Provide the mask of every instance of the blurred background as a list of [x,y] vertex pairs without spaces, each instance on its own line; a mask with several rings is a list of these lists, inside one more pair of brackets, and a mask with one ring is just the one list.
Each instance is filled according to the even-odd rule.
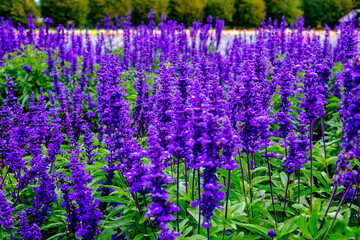
[[280,23],[282,16],[285,16],[286,20],[289,24],[293,23],[297,17],[304,16],[305,20],[305,26],[310,26],[313,28],[322,28],[325,22],[332,28],[339,23],[340,19],[348,14],[353,9],[356,11],[360,6],[360,0],[0,0],[0,16],[7,18],[12,18],[14,24],[18,22],[26,26],[29,11],[36,17],[37,24],[40,25],[45,17],[52,17],[53,23],[52,28],[60,24],[64,25],[75,23],[76,28],[88,26],[94,28],[97,23],[101,24],[107,13],[110,14],[111,21],[114,21],[115,15],[122,16],[126,16],[127,11],[131,12],[131,21],[134,26],[139,25],[143,21],[147,24],[149,10],[152,9],[155,13],[155,20],[157,23],[161,21],[161,16],[164,12],[170,19],[185,23],[187,27],[191,26],[194,18],[206,22],[207,16],[212,15],[214,22],[216,17],[218,17],[225,21],[226,27],[230,29],[237,28],[250,28],[260,26],[262,22],[270,17]]

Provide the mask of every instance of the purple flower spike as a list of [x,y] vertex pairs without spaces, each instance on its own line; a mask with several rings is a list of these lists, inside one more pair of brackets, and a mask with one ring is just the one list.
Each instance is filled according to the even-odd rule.
[[151,163],[147,165],[148,169],[146,175],[142,176],[142,180],[147,182],[147,187],[151,189],[150,194],[151,199],[153,202],[149,207],[148,205],[146,216],[149,217],[153,216],[156,218],[153,219],[154,223],[158,225],[161,230],[158,240],[171,240],[175,238],[178,234],[173,232],[169,233],[168,229],[166,226],[167,223],[176,219],[171,214],[180,210],[179,207],[168,201],[169,196],[166,189],[166,185],[173,182],[173,178],[169,177],[163,172],[164,166],[162,161],[168,157],[168,153],[164,151],[160,144],[160,140],[157,134],[156,128],[152,125],[149,128],[148,136],[148,141],[147,156],[151,159]]
[[206,221],[202,223],[202,226],[205,228],[209,228],[210,227],[210,223],[207,221]]
[[51,18],[47,17],[44,19],[44,23],[47,24],[52,24],[53,22]]
[[16,209],[12,208],[11,209],[11,204],[8,202],[7,201],[6,197],[3,191],[0,190],[0,228],[3,229],[10,229],[13,227],[13,223],[11,211]]
[[32,69],[31,66],[27,65],[24,65],[23,68],[27,74],[28,73],[31,72]]
[[273,239],[274,238],[277,236],[275,230],[271,229],[269,229],[268,232],[268,236]]

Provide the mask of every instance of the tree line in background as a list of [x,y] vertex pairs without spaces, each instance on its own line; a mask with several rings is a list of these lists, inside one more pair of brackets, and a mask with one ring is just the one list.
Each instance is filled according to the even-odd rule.
[[114,21],[115,15],[124,16],[130,10],[132,24],[139,25],[143,21],[147,23],[149,10],[152,9],[155,14],[155,20],[157,23],[161,20],[161,16],[164,12],[170,19],[182,22],[188,27],[191,25],[194,19],[206,21],[207,16],[219,17],[223,20],[228,28],[247,28],[260,26],[263,20],[270,17],[274,20],[281,21],[281,17],[284,16],[289,24],[293,23],[297,17],[304,16],[306,26],[310,25],[313,28],[321,28],[325,22],[332,27],[337,24],[340,18],[348,13],[355,8],[360,7],[360,0],[37,0],[0,0],[0,15],[7,19],[11,17],[14,23],[20,22],[25,25],[27,21],[28,12],[32,12],[35,17],[51,17],[55,26],[59,24],[65,25],[69,23],[74,23],[78,27],[88,26],[93,27],[98,23],[102,23],[107,13],[110,14],[110,18]]

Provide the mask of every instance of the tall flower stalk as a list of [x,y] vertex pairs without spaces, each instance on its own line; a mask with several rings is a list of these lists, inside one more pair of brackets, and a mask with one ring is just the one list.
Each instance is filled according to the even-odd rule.
[[166,190],[166,185],[172,183],[173,183],[174,179],[168,176],[163,172],[164,168],[163,160],[169,157],[168,152],[165,152],[161,146],[161,139],[158,137],[156,128],[152,124],[149,128],[148,137],[147,142],[148,140],[147,156],[150,158],[151,162],[147,167],[148,169],[146,175],[142,176],[142,180],[146,182],[147,186],[150,190],[150,196],[152,201],[151,205],[147,207],[146,217],[154,217],[153,221],[161,230],[158,240],[169,240],[174,239],[181,235],[178,233],[173,231],[169,232],[169,228],[167,227],[167,223],[175,219],[171,214],[180,211],[179,207],[168,201],[169,196]]

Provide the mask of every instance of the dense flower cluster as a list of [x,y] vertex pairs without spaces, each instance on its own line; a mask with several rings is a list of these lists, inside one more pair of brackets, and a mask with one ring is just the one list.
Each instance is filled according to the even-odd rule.
[[[261,230],[263,238],[275,238],[278,224],[276,205],[282,202],[273,199],[281,198],[284,203],[284,219],[286,202],[296,200],[312,210],[312,188],[324,181],[313,181],[313,151],[318,133],[322,131],[324,154],[318,150],[316,159],[324,159],[327,177],[332,177],[336,186],[329,204],[333,201],[337,187],[345,187],[343,192],[355,202],[360,182],[360,169],[351,165],[353,159],[360,161],[360,60],[357,56],[357,30],[355,18],[341,24],[336,34],[326,24],[323,36],[304,27],[304,18],[298,18],[289,28],[284,16],[279,23],[270,19],[248,35],[246,31],[230,36],[223,35],[224,21],[208,16],[204,24],[195,20],[187,33],[184,25],[168,19],[163,14],[157,26],[154,12],[150,9],[148,24],[142,23],[138,27],[131,25],[131,14],[121,18],[107,14],[102,23],[97,25],[95,37],[89,29],[76,31],[74,25],[54,26],[51,18],[46,17],[43,25],[37,31],[34,17],[29,13],[27,29],[22,26],[14,27],[12,20],[0,19],[0,78],[4,83],[0,88],[0,228],[14,240],[17,233],[24,239],[43,239],[56,232],[59,238],[86,239],[149,239],[148,232],[159,240],[171,240],[183,235],[191,238],[190,234],[202,234],[201,226],[206,229],[207,237],[219,238],[219,222],[228,236],[239,238],[242,221],[254,221],[254,214],[264,217],[268,232]],[[326,144],[329,138],[338,138],[337,133],[328,133],[324,127],[335,126],[337,120],[342,121],[343,135],[340,140],[340,150],[334,166],[327,166]],[[340,117],[332,122],[327,122],[335,104]],[[263,211],[270,197],[274,213]],[[309,172],[301,170],[310,166],[310,186],[303,183]],[[301,192],[301,185],[306,193],[310,187],[310,201]],[[238,214],[245,217],[236,218],[237,227],[229,222]],[[298,186],[296,190],[290,184],[290,175]],[[40,55],[40,63],[35,64],[33,57]],[[271,175],[280,172],[281,182]],[[288,189],[297,193],[288,198]],[[197,228],[185,226],[195,221]],[[244,203],[244,212],[240,211],[239,203]],[[270,214],[274,214],[275,225],[270,220]],[[20,59],[17,67],[12,61]],[[322,129],[317,126],[320,120]]]
[[169,196],[166,190],[166,184],[172,183],[175,180],[172,178],[167,176],[163,171],[164,166],[162,160],[163,160],[169,157],[168,153],[162,150],[161,143],[161,139],[157,136],[157,132],[155,126],[150,126],[148,134],[149,134],[148,141],[147,156],[150,158],[151,162],[147,168],[146,175],[142,176],[142,180],[147,182],[146,184],[148,189],[150,189],[150,196],[153,202],[148,208],[145,216],[150,217],[154,216],[154,222],[160,227],[161,231],[160,235],[158,239],[161,240],[168,240],[175,239],[176,236],[180,236],[180,234],[172,231],[170,235],[168,232],[168,227],[165,225],[169,222],[175,219],[171,214],[171,213],[179,211],[179,207],[168,201]]
[[11,208],[11,204],[8,202],[7,201],[6,197],[3,191],[0,191],[0,208],[1,206],[0,215],[0,225],[2,229],[9,229],[13,227],[13,223],[11,211],[15,209]]

